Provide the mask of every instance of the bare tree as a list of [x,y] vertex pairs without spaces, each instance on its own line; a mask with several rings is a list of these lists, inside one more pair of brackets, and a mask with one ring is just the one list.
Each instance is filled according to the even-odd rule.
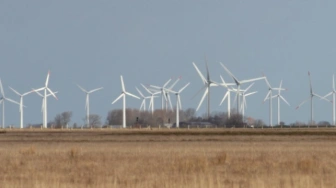
[[[101,116],[100,116],[96,114],[90,114],[89,117],[89,123],[91,128],[94,127],[100,127],[102,124],[101,120]],[[85,117],[84,117],[83,120],[85,123],[87,118]]]
[[71,121],[72,113],[71,111],[66,111],[64,112],[60,113],[62,114],[57,114],[55,118],[54,117],[54,121],[53,123],[56,128],[59,128],[63,126],[64,127]]

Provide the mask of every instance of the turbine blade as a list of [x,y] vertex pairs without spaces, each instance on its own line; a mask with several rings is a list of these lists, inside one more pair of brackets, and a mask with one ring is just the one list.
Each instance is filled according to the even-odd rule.
[[97,91],[103,89],[103,87],[99,87],[101,88],[97,88],[90,91],[87,93],[92,93]]
[[190,83],[187,83],[184,87],[179,90],[178,93],[181,93],[185,88],[189,86]]
[[1,78],[0,80],[0,88],[1,94],[4,98],[5,96],[2,83]]
[[245,97],[252,95],[258,92],[256,91],[252,92],[247,94],[245,94]]
[[265,81],[268,87],[271,88],[272,88],[266,76],[263,77],[265,77]]
[[140,90],[136,87],[136,89],[142,98],[146,98],[145,97]]
[[140,99],[139,97],[135,95],[128,92],[125,92],[125,94],[135,98]]
[[279,97],[289,106],[290,106],[290,105],[285,98],[280,95]]
[[85,89],[80,86],[81,85],[76,84],[83,92],[88,93]]
[[296,109],[300,108],[303,104],[309,100],[310,100],[311,97],[308,98],[299,104],[296,108]]
[[169,94],[166,96],[168,96],[168,100],[171,110],[173,110],[171,99]]
[[240,83],[238,79],[229,71],[230,70],[226,68],[223,63],[220,62],[220,64],[224,69],[233,79],[236,83],[236,85],[239,85]]
[[6,100],[13,103],[20,105],[21,104],[9,98],[3,98]]
[[21,94],[15,90],[13,88],[9,87],[13,92],[20,96],[21,96]]
[[329,102],[333,102],[331,101],[330,101],[327,99],[317,94],[313,93],[313,97],[314,96],[320,97],[319,98]]
[[47,89],[53,97],[57,100],[58,100],[57,96],[53,93],[51,89],[47,88]]
[[141,85],[149,94],[153,94],[149,89],[142,84]]
[[121,80],[122,91],[125,92],[125,90],[126,92],[125,87],[122,75],[120,76]]
[[179,78],[168,88],[171,89],[178,83],[181,78]]
[[265,79],[265,77],[258,77],[260,78],[256,78],[245,80],[243,80],[240,82],[241,84],[246,83],[252,82],[260,80]]
[[208,89],[207,87],[200,102],[196,110],[197,111],[198,111],[207,94],[208,94]]
[[193,61],[193,65],[197,72],[201,78],[203,82],[203,84],[207,83],[207,81],[196,65]]
[[192,97],[192,99],[196,97],[204,88],[207,88],[207,86],[205,85]]
[[222,101],[220,102],[220,106],[221,106],[223,102],[224,102],[228,95],[230,91],[227,91],[225,95],[223,97]]
[[179,107],[181,107],[178,109],[182,110],[182,105],[180,95],[177,95]]
[[169,79],[163,86],[162,88],[164,88],[170,83],[171,79]]
[[50,73],[50,71],[48,71],[47,78],[46,77],[45,87],[49,86],[48,85]]
[[271,94],[271,90],[270,89],[266,96],[264,100],[262,101],[264,102],[269,99],[269,95]]
[[116,102],[126,94],[122,93],[119,97],[115,99],[112,103],[113,104]]
[[248,91],[254,84],[254,82],[252,83],[246,88],[244,92]]
[[313,94],[312,86],[311,79],[310,72],[308,72],[309,79],[310,89],[310,93]]
[[329,93],[322,97],[325,98],[333,94],[333,92],[331,92]]

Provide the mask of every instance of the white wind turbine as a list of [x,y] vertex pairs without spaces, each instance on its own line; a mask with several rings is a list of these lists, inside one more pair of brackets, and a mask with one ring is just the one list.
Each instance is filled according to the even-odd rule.
[[121,98],[123,98],[123,128],[126,128],[126,95],[139,99],[140,99],[139,97],[130,93],[126,91],[122,75],[120,76],[121,80],[122,92],[120,96],[113,101],[112,104],[113,104]]
[[273,127],[273,123],[272,116],[273,114],[272,109],[273,111],[272,104],[272,99],[273,95],[272,92],[275,91],[286,90],[283,88],[272,88],[267,78],[268,77],[265,77],[265,81],[268,87],[268,91],[269,90],[264,100],[264,102],[267,100],[269,100],[269,124],[272,128]]
[[314,113],[313,112],[313,97],[315,96],[320,98],[321,99],[325,100],[329,102],[332,102],[330,101],[329,101],[321,96],[313,92],[312,85],[311,81],[310,72],[308,72],[310,87],[310,97],[305,100],[299,104],[296,108],[297,109],[301,106],[306,102],[309,100],[310,100],[311,104],[311,120],[309,124],[308,125],[309,128],[309,125],[314,123],[313,118]]
[[173,110],[173,109],[170,96],[169,93],[170,95],[170,90],[174,89],[173,88],[178,82],[181,78],[180,76],[170,87],[167,87],[167,86],[171,80],[171,79],[166,82],[163,87],[162,87],[151,85],[149,86],[151,87],[157,91],[161,91],[162,99],[162,110],[164,107],[163,108],[164,103],[163,99],[165,99],[165,109],[167,112],[168,104],[169,102],[170,109]]
[[175,92],[171,90],[170,91],[170,92],[175,93],[176,97],[176,127],[179,128],[179,110],[183,108],[182,107],[180,95],[181,93],[190,83],[187,83],[186,85],[177,92]]
[[86,113],[86,122],[88,127],[90,127],[89,114],[90,116],[89,100],[89,95],[94,92],[100,90],[104,88],[102,87],[98,88],[88,91],[84,89],[84,88],[77,84],[78,87],[85,93],[86,93],[86,101],[85,105]]
[[335,101],[336,103],[335,98],[336,100],[335,96],[336,92],[335,85],[334,76],[333,74],[332,87],[332,91],[323,97],[324,98],[328,97],[328,96],[332,95],[332,99],[333,103],[332,110],[333,125],[335,126],[336,125],[335,122]]
[[227,90],[227,91],[223,97],[222,101],[221,101],[220,105],[222,105],[222,104],[225,100],[226,98],[227,100],[227,104],[228,118],[230,118],[231,110],[231,92],[235,91],[228,86],[235,85],[234,83],[226,83],[222,77],[221,75],[220,77],[222,81],[223,82],[218,85],[220,85],[228,89]]
[[[253,79],[243,80],[239,80],[223,65],[225,64],[220,63],[221,65],[224,69],[232,78],[236,84],[237,88],[237,94],[240,93],[240,86],[243,84],[252,82],[260,80],[265,79],[265,77],[251,78]],[[237,111],[239,114],[240,101],[240,97],[238,97],[237,104]]]
[[9,98],[5,97],[5,95],[2,84],[2,83],[0,78],[0,88],[2,97],[0,99],[0,103],[2,103],[2,128],[6,127],[5,126],[5,102],[6,100],[13,103],[20,105],[19,103]]
[[258,92],[256,91],[248,93],[246,93],[254,84],[255,83],[251,83],[245,90],[240,90],[238,91],[237,89],[233,89],[236,93],[237,91],[238,99],[241,95],[243,101],[242,102],[241,106],[240,107],[240,108],[242,112],[242,116],[244,119],[245,112],[245,108],[247,108],[247,106],[246,97],[254,94]]
[[[44,95],[43,95],[39,92],[36,91],[37,94],[41,97],[42,97],[42,102],[41,111],[43,115],[44,107],[44,97],[45,99]],[[53,95],[51,94],[47,94],[46,98],[47,96],[47,98]],[[57,91],[55,92],[53,93],[56,94],[59,92]],[[44,119],[44,116],[43,117]]]
[[156,92],[151,91],[146,87],[142,84],[141,84],[144,89],[151,95],[150,98],[149,110],[150,108],[153,115],[154,111],[154,98],[157,96],[154,96],[160,93],[160,91]]
[[[278,125],[280,125],[280,99],[284,101],[286,104],[290,106],[290,105],[286,100],[281,94],[281,90],[278,90],[278,94],[273,96],[272,99],[276,97],[277,98],[278,106]],[[279,88],[283,87],[282,86],[282,80],[281,80]]]
[[[174,86],[176,85],[181,78],[180,76],[170,87],[166,88],[164,88],[166,96],[166,98],[170,106],[170,108],[173,112],[172,102],[171,101],[170,95],[169,95]],[[166,103],[166,111],[167,109],[167,101]]]
[[162,87],[154,86],[155,85],[151,85],[149,86],[161,92],[161,110],[165,109],[164,108],[164,99],[167,103],[166,87],[170,82],[171,80],[170,78]]
[[197,111],[198,111],[206,96],[208,97],[207,110],[207,115],[209,120],[210,116],[210,87],[217,86],[219,85],[210,79],[210,75],[208,67],[208,64],[206,60],[206,65],[207,77],[205,78],[198,68],[194,62],[193,61],[193,65],[197,72],[201,78],[203,82],[204,85],[199,91],[196,95],[202,90],[205,89],[203,96],[196,110]]
[[47,77],[46,79],[45,86],[41,88],[34,90],[32,91],[39,92],[37,91],[42,91],[42,90],[44,91],[43,106],[44,106],[43,111],[43,127],[46,128],[47,128],[47,97],[48,93],[46,92],[48,92],[57,100],[58,100],[56,96],[52,91],[49,87],[48,89],[48,84],[50,75],[50,71],[48,71]]
[[136,89],[140,95],[142,99],[142,102],[140,108],[140,112],[143,108],[143,111],[146,111],[146,100],[152,98],[149,96],[142,95],[144,94],[136,87]]
[[20,96],[19,110],[20,114],[20,128],[23,129],[23,105],[24,107],[23,102],[23,97],[33,92],[34,91],[31,91],[21,94],[15,90],[13,88],[9,87],[11,90],[19,96]]

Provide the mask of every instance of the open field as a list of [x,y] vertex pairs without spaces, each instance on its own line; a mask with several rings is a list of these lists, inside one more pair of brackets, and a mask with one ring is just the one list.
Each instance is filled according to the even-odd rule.
[[0,132],[0,187],[122,187],[281,187],[336,187],[336,129],[330,128],[326,129],[208,129],[182,130],[23,130],[7,130]]

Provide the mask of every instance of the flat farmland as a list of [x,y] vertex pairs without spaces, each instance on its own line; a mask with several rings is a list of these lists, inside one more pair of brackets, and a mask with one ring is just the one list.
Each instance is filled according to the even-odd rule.
[[0,132],[0,187],[111,187],[233,187],[336,187],[336,129],[330,128],[328,129],[196,129],[186,130],[182,129],[140,130],[133,129],[119,130],[108,129],[104,130],[41,130],[37,129],[17,130],[4,130]]

